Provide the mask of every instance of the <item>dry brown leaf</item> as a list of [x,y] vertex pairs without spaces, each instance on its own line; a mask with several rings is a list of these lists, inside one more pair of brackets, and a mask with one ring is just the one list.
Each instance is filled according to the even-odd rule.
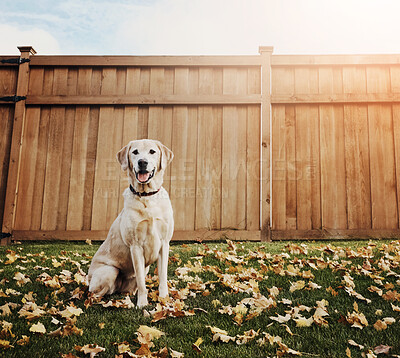
[[75,348],[76,350],[84,353],[85,354],[90,354],[90,358],[94,357],[98,354],[106,350],[104,348],[94,344],[88,344],[82,347],[80,346],[76,346]]
[[0,306],[1,313],[0,315],[3,316],[8,316],[12,314],[11,310],[10,309],[9,303],[7,303],[2,306]]
[[30,339],[31,338],[25,335],[22,335],[22,338],[17,341],[16,343],[19,345],[23,346],[28,344]]
[[3,349],[12,348],[14,347],[10,344],[10,341],[6,340],[0,339],[0,348],[5,348]]
[[390,349],[393,347],[385,345],[384,345],[380,345],[374,348],[374,353],[377,354],[387,354],[385,355],[389,354]]

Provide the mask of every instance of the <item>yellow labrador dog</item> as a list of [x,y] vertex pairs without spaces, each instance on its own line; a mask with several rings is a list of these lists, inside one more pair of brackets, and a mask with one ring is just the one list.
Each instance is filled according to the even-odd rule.
[[89,290],[99,296],[116,292],[128,292],[132,294],[138,293],[137,306],[142,307],[148,304],[145,278],[150,265],[158,259],[159,290],[159,297],[168,297],[167,272],[169,249],[169,242],[172,236],[174,224],[172,207],[167,191],[162,187],[164,171],[173,158],[173,154],[168,148],[158,141],[145,139],[130,142],[118,152],[117,158],[123,170],[127,170],[130,186],[123,192],[124,202],[124,208],[111,226],[107,237],[94,256],[88,272]]

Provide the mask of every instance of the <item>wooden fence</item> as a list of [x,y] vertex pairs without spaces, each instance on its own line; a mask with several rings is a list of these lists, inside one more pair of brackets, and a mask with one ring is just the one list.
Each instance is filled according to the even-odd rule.
[[262,47],[258,56],[141,57],[129,56],[34,56],[31,47],[20,48],[22,57],[31,60],[18,65],[0,64],[0,97],[14,95],[27,97],[19,102],[0,102],[2,127],[0,149],[2,160],[0,190],[0,217],[3,233],[11,233],[15,239],[104,239],[110,225],[122,207],[121,192],[128,184],[115,159],[116,152],[131,139],[152,138],[160,140],[174,151],[175,158],[166,175],[165,187],[170,193],[176,220],[175,240],[215,239],[222,236],[244,240],[339,237],[399,237],[400,139],[400,56],[273,56],[271,47]]
[[272,232],[275,237],[375,236],[380,237],[399,237],[400,143],[400,56],[278,56],[273,60],[272,83],[272,169]]
[[[19,68],[26,76],[25,100],[17,103],[24,111],[20,122],[14,122],[13,132],[4,134],[11,143],[11,156],[7,186],[1,189],[6,192],[3,226],[3,232],[12,232],[14,239],[104,239],[111,224],[122,207],[122,192],[127,186],[127,179],[116,160],[116,152],[132,139],[151,138],[160,140],[174,152],[175,158],[166,176],[165,186],[171,196],[175,218],[175,239],[191,240],[216,238],[222,234],[260,240],[260,187],[261,69],[259,56],[223,57],[138,57],[30,56],[30,62],[21,64]],[[11,77],[8,72],[3,74],[9,82]],[[7,94],[14,93],[12,88],[7,88]]]

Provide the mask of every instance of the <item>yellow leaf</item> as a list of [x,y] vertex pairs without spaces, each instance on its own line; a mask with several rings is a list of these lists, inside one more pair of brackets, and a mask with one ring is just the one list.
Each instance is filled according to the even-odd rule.
[[99,323],[99,327],[100,329],[104,329],[105,327],[105,323]]
[[201,338],[202,337],[198,338],[196,342],[193,344],[196,345],[198,347],[203,343],[203,339]]
[[6,265],[14,263],[19,256],[15,254],[17,253],[15,252],[11,250],[10,249],[10,253],[5,256],[9,259],[5,262]]
[[222,305],[222,304],[218,299],[214,299],[212,302],[212,303],[214,306],[215,307]]
[[119,345],[118,343],[118,351],[121,355],[122,354],[126,352],[130,352],[131,351],[130,348],[129,344],[124,343],[120,343]]
[[199,338],[198,338],[196,342],[192,345],[192,347],[196,352],[201,353],[202,351],[199,346],[203,343],[203,339],[201,337]]
[[[214,334],[218,333],[221,334],[227,335],[228,333],[227,331],[220,329],[217,327],[207,326],[205,327],[210,328],[211,332]],[[201,339],[200,337],[199,339]]]
[[302,318],[296,319],[293,320],[296,322],[296,327],[310,327],[314,321],[313,317],[311,317],[307,319],[303,317]]
[[346,356],[349,358],[353,357],[351,356],[351,352],[348,346],[346,349]]
[[9,341],[0,339],[0,347],[3,348],[11,348],[14,346],[10,345],[10,342]]
[[56,268],[60,267],[62,264],[55,259],[52,259],[52,265]]
[[153,347],[154,344],[152,343],[153,339],[157,339],[161,337],[164,333],[154,328],[149,327],[145,325],[141,325],[138,330],[137,332],[138,338],[139,343],[144,347],[145,345],[148,349],[149,348]]
[[83,313],[83,311],[81,308],[77,308],[73,306],[67,306],[65,310],[58,312],[63,318],[70,318],[74,316],[81,316],[79,315]]
[[293,282],[292,281],[291,286],[289,290],[290,292],[294,292],[294,291],[303,289],[305,286],[305,281],[301,280],[299,281]]
[[29,331],[31,332],[38,333],[42,333],[42,334],[46,333],[46,329],[44,325],[42,323],[38,322],[37,324],[33,324],[30,328]]

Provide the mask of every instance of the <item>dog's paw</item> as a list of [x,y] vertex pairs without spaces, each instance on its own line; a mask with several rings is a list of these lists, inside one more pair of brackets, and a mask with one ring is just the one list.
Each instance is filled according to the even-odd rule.
[[162,298],[167,298],[169,294],[167,286],[166,288],[161,288],[160,286],[159,291],[159,297]]
[[140,308],[144,307],[148,305],[147,295],[142,297],[140,296],[138,296],[137,305],[138,308]]

